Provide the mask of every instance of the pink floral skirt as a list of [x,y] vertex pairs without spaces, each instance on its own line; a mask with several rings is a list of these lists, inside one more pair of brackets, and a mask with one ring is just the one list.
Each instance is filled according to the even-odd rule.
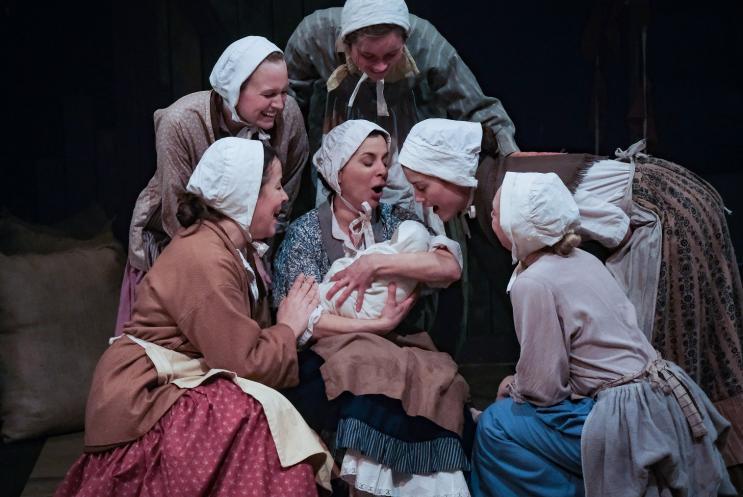
[[105,452],[84,454],[73,465],[55,493],[55,497],[146,496],[172,497],[311,496],[318,496],[312,467],[306,462],[282,469],[266,418],[260,403],[226,379],[217,379],[184,393],[179,399],[148,433],[131,443]]

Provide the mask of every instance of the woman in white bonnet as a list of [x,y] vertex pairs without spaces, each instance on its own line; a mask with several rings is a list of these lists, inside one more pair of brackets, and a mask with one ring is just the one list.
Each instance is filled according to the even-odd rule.
[[707,182],[682,166],[642,153],[642,142],[612,159],[585,154],[545,154],[528,157],[498,157],[489,131],[472,123],[430,118],[412,128],[399,159],[420,203],[433,208],[444,221],[461,215],[471,232],[469,252],[499,298],[488,302],[496,333],[503,337],[512,336],[512,322],[505,290],[511,271],[512,257],[495,238],[490,227],[490,203],[507,172],[555,172],[573,193],[582,221],[577,229],[587,250],[600,256],[637,311],[638,326],[664,357],[679,364],[694,379],[733,426],[725,456],[729,465],[743,464],[743,355],[743,290],[721,197]]
[[425,117],[445,116],[455,119],[483,123],[495,133],[501,154],[507,155],[518,150],[514,137],[514,125],[498,99],[484,95],[475,77],[454,48],[429,21],[410,14],[404,0],[347,0],[342,8],[334,7],[317,11],[303,19],[288,41],[285,51],[291,87],[307,120],[312,151],[319,147],[321,136],[347,119],[364,119],[377,123],[391,134],[393,163],[384,200],[390,203],[412,201],[412,194],[394,159],[412,126]]
[[137,285],[162,249],[180,227],[176,217],[179,195],[183,192],[191,174],[205,150],[218,139],[232,136],[249,139],[258,139],[270,145],[276,150],[283,167],[283,184],[289,198],[282,213],[282,220],[287,221],[290,208],[297,195],[303,169],[308,157],[307,138],[302,115],[293,98],[287,95],[288,81],[286,64],[281,50],[267,39],[259,36],[249,36],[238,40],[227,47],[216,63],[210,76],[212,90],[193,93],[182,97],[165,109],[157,110],[154,115],[157,168],[155,174],[139,195],[133,211],[129,239],[129,254],[122,287],[120,305],[116,328],[118,334],[131,316],[131,306]]
[[638,326],[634,308],[608,270],[597,258],[578,248],[580,215],[571,193],[556,174],[507,172],[492,204],[492,229],[500,242],[518,263],[509,283],[515,326],[521,349],[515,375],[505,378],[498,388],[498,400],[479,417],[473,459],[473,495],[510,497],[537,496],[638,497],[664,495],[712,496],[737,494],[728,477],[720,450],[730,426],[692,379],[674,363],[662,359]]
[[[398,302],[394,282],[396,278],[418,281],[433,287],[444,287],[458,279],[462,269],[458,244],[444,237],[432,237],[419,252],[398,254],[364,253],[352,265],[334,275],[332,287],[326,297],[340,308],[352,294],[356,300],[356,313],[364,307],[365,290],[349,283],[352,275],[368,282],[386,280],[391,282],[381,314],[370,319],[354,319],[325,311],[310,318],[304,338],[309,347],[300,353],[300,386],[283,391],[316,431],[332,434],[332,445],[344,454],[340,474],[355,490],[380,495],[469,495],[463,473],[469,469],[467,440],[471,440],[472,421],[465,406],[470,391],[450,355],[437,351],[427,333],[414,321],[420,306],[411,311],[413,296]],[[301,273],[321,282],[334,261],[357,254],[391,238],[402,222],[415,220],[414,213],[381,201],[382,189],[386,186],[390,135],[373,122],[350,119],[331,130],[312,160],[332,192],[327,202],[292,222],[274,260],[274,300],[280,305],[292,281]]]
[[265,284],[252,261],[261,241],[274,237],[282,204],[288,198],[281,185],[281,165],[274,151],[259,141],[228,137],[216,141],[202,156],[182,196],[177,215],[182,226],[142,280],[133,307],[133,317],[101,357],[95,371],[86,411],[85,452],[69,471],[55,496],[117,496],[162,495],[231,497],[246,492],[258,495],[318,496],[318,484],[329,491],[333,459],[296,410],[274,389],[298,384],[297,339],[304,330],[310,314],[319,301],[315,280],[300,275],[294,283],[271,325]]

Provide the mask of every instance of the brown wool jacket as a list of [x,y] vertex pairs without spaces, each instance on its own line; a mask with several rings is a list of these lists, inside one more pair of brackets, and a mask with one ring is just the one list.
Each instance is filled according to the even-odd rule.
[[[161,255],[139,286],[133,309],[133,319],[125,325],[124,333],[194,357],[203,357],[210,368],[230,370],[241,376],[278,389],[298,384],[298,369],[295,338],[291,329],[283,324],[265,327],[267,321],[256,316],[268,314],[264,295],[257,304],[251,303],[248,275],[240,260],[235,247],[224,232],[216,224],[206,221],[178,233]],[[90,452],[103,450],[135,440],[148,432],[185,391],[172,384],[157,385],[157,371],[142,347],[123,335],[105,351],[96,368],[87,404],[85,442],[86,450]]]

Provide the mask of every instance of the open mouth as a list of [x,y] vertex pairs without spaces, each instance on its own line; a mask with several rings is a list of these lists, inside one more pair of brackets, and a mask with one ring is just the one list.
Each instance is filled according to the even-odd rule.
[[275,119],[277,114],[278,113],[271,113],[261,112],[261,115],[264,117],[271,119]]
[[380,194],[383,192],[384,186],[385,185],[377,185],[379,186],[372,187],[372,191],[373,191],[378,194]]
[[439,206],[434,205],[432,208],[433,212],[437,214],[438,214],[439,208]]

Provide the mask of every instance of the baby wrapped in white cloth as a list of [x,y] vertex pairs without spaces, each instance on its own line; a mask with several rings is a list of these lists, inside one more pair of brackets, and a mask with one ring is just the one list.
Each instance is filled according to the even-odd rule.
[[388,296],[388,286],[391,281],[396,282],[396,301],[400,302],[409,296],[414,290],[419,282],[412,279],[396,277],[392,279],[381,278],[373,282],[365,293],[361,311],[356,312],[357,292],[353,292],[340,307],[335,304],[336,294],[332,299],[328,299],[326,295],[335,282],[329,280],[335,274],[351,265],[354,261],[363,255],[374,254],[393,254],[428,252],[434,248],[444,246],[457,256],[461,266],[461,252],[457,243],[442,236],[432,236],[424,226],[419,222],[407,220],[402,222],[395,231],[390,240],[376,243],[352,256],[338,259],[334,262],[319,287],[320,300],[320,308],[325,312],[350,318],[371,319],[379,318],[384,307]]

